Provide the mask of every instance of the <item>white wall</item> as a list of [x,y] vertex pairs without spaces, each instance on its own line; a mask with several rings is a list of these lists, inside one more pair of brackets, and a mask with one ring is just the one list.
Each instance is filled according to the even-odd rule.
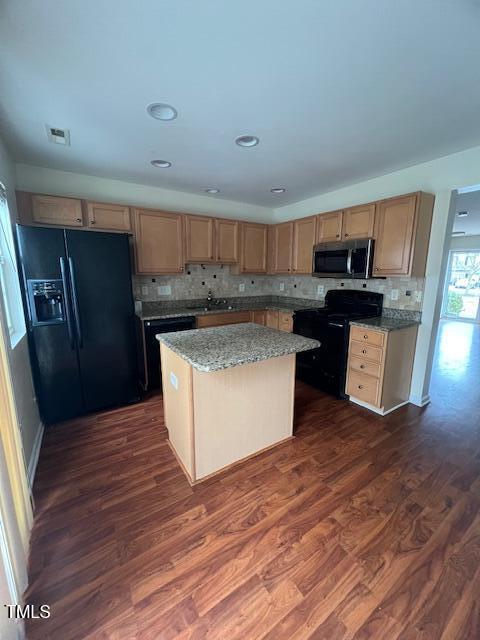
[[480,183],[480,146],[468,150],[414,166],[357,184],[298,202],[292,205],[276,209],[274,215],[276,221],[291,219],[363,203],[419,190],[434,193],[436,197],[427,265],[422,322],[418,337],[411,391],[411,400],[419,405],[427,400],[430,377],[430,371],[438,325],[439,310],[442,296],[444,271],[446,266],[446,251],[449,246],[454,213],[450,210],[452,190],[462,187]]
[[21,164],[16,164],[16,179],[17,189],[41,193],[79,197],[87,199],[118,203],[185,212],[209,214],[214,216],[264,222],[272,222],[273,212],[269,208],[236,202],[215,197],[176,191],[133,183]]
[[[41,423],[36,402],[31,372],[27,338],[25,334],[12,351],[8,342],[7,346],[17,412],[21,430],[25,460],[28,469],[33,456],[35,456],[35,449],[38,442],[37,438],[41,432]],[[9,210],[13,220],[16,215],[15,188],[15,176],[13,164],[10,160],[8,153],[0,139],[0,180],[6,188]],[[6,326],[3,313],[3,305],[0,303],[0,322],[2,326]]]

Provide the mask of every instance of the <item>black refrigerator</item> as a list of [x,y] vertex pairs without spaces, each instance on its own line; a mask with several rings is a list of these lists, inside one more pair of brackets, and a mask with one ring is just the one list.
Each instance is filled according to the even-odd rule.
[[134,402],[139,399],[139,392],[129,238],[127,234],[120,234],[17,225],[17,244],[33,374],[41,415],[47,425],[104,408]]

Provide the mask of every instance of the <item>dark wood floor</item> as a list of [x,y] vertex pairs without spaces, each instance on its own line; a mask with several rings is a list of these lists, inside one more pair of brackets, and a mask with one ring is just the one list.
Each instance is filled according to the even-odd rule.
[[191,489],[165,441],[161,397],[157,396],[139,405],[70,422],[47,431],[35,485],[36,515],[33,533],[28,602],[52,605],[52,618],[29,623],[28,638],[64,640],[189,639],[217,638],[222,640],[363,639],[400,640],[425,639],[464,640],[480,638],[480,396],[478,370],[471,375],[469,388],[458,388],[439,374],[434,380],[434,403],[423,410],[410,405],[383,419],[300,384],[297,389],[296,438],[224,474]]

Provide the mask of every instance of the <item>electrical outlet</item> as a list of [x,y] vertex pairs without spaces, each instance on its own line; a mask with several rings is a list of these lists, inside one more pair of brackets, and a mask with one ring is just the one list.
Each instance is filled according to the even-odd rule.
[[244,283],[240,283],[239,286],[239,292],[244,292],[245,290],[245,285]]
[[317,294],[319,295],[323,295],[325,290],[325,289],[324,285],[317,285]]
[[282,291],[286,290],[285,289],[285,284],[284,282],[280,282],[279,286],[279,290]]
[[162,286],[158,286],[157,289],[158,295],[162,296],[166,296],[171,295],[171,286],[169,285],[160,285]]
[[392,289],[390,293],[390,299],[393,300],[398,300],[399,298],[399,290],[397,289]]
[[144,285],[141,288],[142,295],[148,295],[148,286]]

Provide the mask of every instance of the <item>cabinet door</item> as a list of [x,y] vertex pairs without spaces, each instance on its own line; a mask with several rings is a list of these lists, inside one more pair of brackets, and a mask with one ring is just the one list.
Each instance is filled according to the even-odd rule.
[[231,220],[217,219],[215,227],[216,231],[216,258],[218,262],[225,263],[234,263],[238,262],[238,222]]
[[276,225],[274,229],[274,273],[290,273],[292,266],[292,254],[293,232],[293,223],[289,222]]
[[362,205],[343,210],[344,211],[343,220],[343,238],[347,240],[369,238],[373,237],[374,230],[375,208],[375,203],[372,204]]
[[339,210],[333,212],[317,215],[317,242],[326,242],[337,241],[341,239],[342,227],[343,211]]
[[255,223],[241,223],[241,258],[240,271],[244,273],[266,273],[267,267],[267,225]]
[[211,262],[215,260],[214,237],[214,219],[209,217],[197,216],[185,216],[185,222],[186,244],[186,262]]
[[120,205],[92,202],[86,202],[87,220],[87,226],[93,229],[128,232],[131,231],[131,223],[129,207]]
[[312,274],[313,248],[315,243],[316,217],[310,217],[303,219],[294,222],[293,235],[292,269],[294,273]]
[[417,195],[412,195],[389,199],[378,203],[375,230],[374,267],[374,275],[383,276],[409,275],[410,271],[414,237],[415,218]]
[[49,224],[61,226],[66,226],[79,227],[83,226],[83,221],[81,201],[77,199],[33,194],[32,197],[32,221],[38,224]]
[[267,310],[266,317],[266,326],[271,328],[278,329],[279,327],[279,312],[274,310]]
[[293,332],[293,318],[292,313],[286,312],[278,312],[278,328],[283,331],[288,332]]
[[265,310],[256,310],[252,312],[251,322],[262,325],[266,325],[266,321],[267,311]]
[[174,213],[140,209],[134,209],[134,218],[137,274],[146,274],[178,273],[184,271],[183,248],[183,215]]

